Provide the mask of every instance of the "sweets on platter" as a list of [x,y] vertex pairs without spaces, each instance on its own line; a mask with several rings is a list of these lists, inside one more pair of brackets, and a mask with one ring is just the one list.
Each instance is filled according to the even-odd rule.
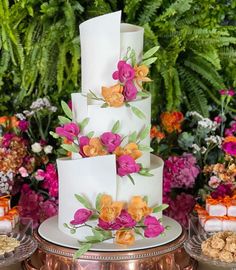
[[20,245],[20,243],[17,239],[10,237],[9,237],[5,235],[0,235],[0,259],[2,259],[3,258],[5,253],[13,252],[15,249],[16,248]]
[[231,231],[227,231],[223,232],[219,232],[215,234],[206,240],[201,244],[202,253],[207,256],[216,259],[220,260],[220,261],[229,263],[236,262],[236,233]]

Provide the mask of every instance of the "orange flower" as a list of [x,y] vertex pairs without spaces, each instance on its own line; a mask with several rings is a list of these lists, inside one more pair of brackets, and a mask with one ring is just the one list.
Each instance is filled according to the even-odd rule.
[[107,153],[107,151],[105,151],[101,142],[100,139],[95,137],[96,138],[91,138],[89,142],[89,145],[85,145],[83,148],[83,151],[86,156],[90,157],[106,155]]
[[101,208],[101,211],[99,216],[103,221],[107,222],[111,222],[113,221],[119,216],[124,205],[122,202],[113,202],[113,203],[106,205],[105,206]]
[[224,143],[227,142],[236,142],[236,137],[234,136],[228,136],[224,139]]
[[9,122],[9,117],[7,116],[4,116],[0,117],[0,125],[5,124],[8,120]]
[[135,72],[135,80],[138,81],[143,82],[141,81],[146,82],[150,82],[151,80],[151,79],[147,77],[147,76],[149,72],[149,68],[145,65],[137,66],[136,64],[134,68]]
[[158,139],[159,141],[163,139],[164,137],[165,139],[165,134],[162,132],[158,130],[156,126],[153,126],[151,129],[150,133],[150,137],[153,139],[154,138]]
[[104,207],[112,204],[112,197],[109,195],[104,194],[101,196],[100,203],[100,207],[103,208]]
[[[66,138],[63,138],[63,144],[72,144],[72,141],[70,141]],[[73,156],[72,155],[72,152],[69,151],[68,150],[66,155],[69,157]]]
[[165,112],[161,114],[160,119],[161,117],[161,122],[165,130],[169,133],[171,133],[175,131],[180,132],[181,132],[181,124],[184,118],[183,114],[180,112]]
[[19,122],[17,118],[15,116],[11,116],[13,117],[10,117],[10,127],[13,128],[17,127]]
[[123,105],[124,101],[124,96],[122,94],[123,90],[123,86],[119,85],[121,84],[116,84],[116,85],[109,87],[102,87],[102,95],[104,98],[106,102],[109,106],[114,107],[119,107]]
[[117,244],[124,245],[131,245],[133,244],[135,240],[134,231],[132,230],[119,230],[117,231],[116,232],[116,237],[115,239]]
[[134,220],[138,222],[144,217],[152,213],[152,208],[149,208],[147,204],[142,198],[141,196],[136,196],[132,197],[131,201],[128,207],[128,212]]
[[138,149],[138,145],[135,143],[131,143],[127,144],[124,148],[120,147],[120,146],[115,149],[114,154],[118,157],[122,156],[123,155],[128,155],[132,157],[132,158],[136,160],[137,159],[142,156],[142,152]]

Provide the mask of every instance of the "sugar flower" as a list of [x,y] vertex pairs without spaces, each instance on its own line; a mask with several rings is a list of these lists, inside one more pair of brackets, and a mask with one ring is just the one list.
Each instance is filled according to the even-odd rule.
[[139,164],[137,164],[133,158],[131,156],[127,155],[121,155],[117,160],[117,172],[119,176],[123,176],[128,175],[130,174],[139,172],[141,168]]
[[107,149],[109,153],[112,153],[116,148],[117,147],[121,144],[121,136],[117,134],[110,132],[106,132],[102,134],[100,138],[102,143]]
[[164,232],[165,229],[163,225],[158,221],[156,217],[150,216],[146,216],[144,220],[144,224],[146,227],[144,231],[144,236],[148,238],[151,238],[159,236],[160,234]]
[[114,154],[116,154],[117,157],[119,157],[123,155],[128,155],[132,157],[132,158],[136,160],[137,159],[142,156],[142,152],[139,149],[138,145],[136,143],[132,142],[130,143],[128,143],[124,148],[120,147],[120,146],[115,149]]
[[124,86],[124,89],[123,94],[126,102],[127,101],[131,101],[136,99],[137,95],[138,92],[136,87],[132,81],[127,81]]
[[105,101],[109,106],[114,107],[119,107],[123,105],[124,101],[124,97],[122,93],[123,91],[123,86],[116,84],[116,85],[109,87],[102,87],[102,95]]
[[152,213],[152,208],[148,207],[147,202],[143,200],[144,199],[140,196],[133,196],[130,203],[129,202],[128,208],[128,212],[135,221],[137,222],[141,221],[142,218],[147,216],[148,215]]
[[131,245],[133,244],[135,240],[134,231],[132,230],[118,230],[117,232],[116,230],[115,239],[116,243],[122,245]]
[[114,72],[112,76],[114,80],[118,80],[122,83],[124,83],[133,79],[134,79],[135,73],[134,69],[133,68],[130,64],[126,63],[126,61],[119,61],[117,66],[118,70]]
[[69,141],[73,141],[78,136],[80,132],[80,130],[77,124],[72,122],[73,123],[68,123],[64,125],[61,127],[57,127],[56,129],[56,133],[60,136],[67,138]]
[[88,221],[91,216],[92,216],[93,213],[94,212],[88,209],[82,208],[83,209],[79,209],[75,212],[74,217],[75,218],[71,221],[69,222],[73,225],[78,225],[83,224]]
[[100,139],[96,137],[89,139],[89,144],[84,146],[83,146],[82,150],[85,156],[90,157],[100,156],[108,154],[107,153],[107,152],[104,148]]
[[135,72],[135,80],[137,81],[144,82],[148,82],[152,80],[147,77],[147,76],[149,72],[149,68],[145,65],[137,66],[137,64],[134,68]]

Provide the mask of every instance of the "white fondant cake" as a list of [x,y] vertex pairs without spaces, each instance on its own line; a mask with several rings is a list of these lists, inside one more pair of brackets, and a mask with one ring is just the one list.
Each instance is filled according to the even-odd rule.
[[[111,107],[101,108],[102,102],[89,99],[86,95],[90,90],[98,96],[101,95],[101,88],[104,86],[109,87],[115,82],[112,78],[112,74],[117,68],[117,64],[122,57],[126,54],[128,48],[132,48],[135,52],[138,62],[141,62],[143,46],[143,28],[127,24],[120,25],[121,15],[121,11],[91,19],[80,25],[82,81],[82,94],[72,94],[73,122],[81,122],[84,118],[89,118],[89,123],[83,130],[84,135],[93,130],[96,137],[103,133],[111,130],[114,124],[118,121],[120,122],[120,129],[119,134],[123,137],[122,144],[128,144],[128,138],[134,131],[138,134],[146,127],[150,126],[151,120],[151,97],[139,98],[137,100],[129,102],[130,106],[122,106],[117,108]],[[132,196],[148,197],[148,205],[152,206],[162,204],[162,193],[163,161],[158,157],[146,152],[142,152],[142,156],[137,161],[137,163],[142,163],[143,168],[149,168],[150,176],[145,176],[135,173],[131,174],[134,184],[130,180],[128,176],[121,177],[117,175],[117,163],[115,154],[108,155],[82,158],[78,155],[74,155],[72,158],[60,159],[57,160],[59,179],[59,212],[58,219],[59,229],[63,232],[81,240],[92,232],[88,227],[79,229],[75,234],[70,234],[70,230],[64,226],[65,223],[69,224],[77,210],[83,207],[75,198],[75,194],[81,194],[86,197],[92,205],[96,205],[96,198],[99,193],[108,194],[112,197],[114,201],[121,201],[128,203]],[[131,110],[132,105],[144,114],[145,118],[140,119]],[[144,145],[150,147],[150,140],[149,135],[140,142]],[[162,217],[161,212],[155,216]]]

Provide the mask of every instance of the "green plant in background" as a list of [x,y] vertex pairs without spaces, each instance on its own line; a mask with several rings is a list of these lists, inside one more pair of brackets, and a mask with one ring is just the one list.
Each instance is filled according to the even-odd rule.
[[[153,96],[153,118],[156,119],[158,114],[161,110],[171,110],[178,109],[181,105],[185,108],[198,111],[204,116],[208,116],[210,103],[219,103],[218,90],[222,88],[236,87],[236,25],[236,0],[211,0],[207,1],[185,0],[98,0],[91,1],[81,0],[21,0],[13,2],[6,0],[0,0],[0,7],[0,97],[2,101],[0,111],[5,111],[13,106],[21,106],[21,101],[30,103],[33,94],[34,98],[49,95],[54,103],[59,99],[68,99],[69,93],[79,90],[80,82],[80,71],[79,24],[88,18],[123,9],[123,20],[127,22],[142,25],[145,29],[145,49],[158,45],[160,49],[156,53],[157,60],[151,71],[154,82],[148,86]],[[231,104],[231,109],[233,110],[235,104]],[[11,92],[11,98],[6,97]]]

